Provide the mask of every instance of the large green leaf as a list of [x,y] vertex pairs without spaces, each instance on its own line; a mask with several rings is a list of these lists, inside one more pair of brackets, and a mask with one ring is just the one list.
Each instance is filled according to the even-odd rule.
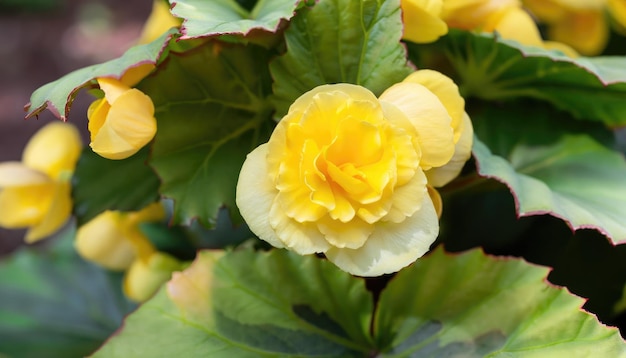
[[287,112],[289,106],[302,94],[319,85],[342,82],[363,85],[378,95],[391,85],[404,79],[412,70],[407,64],[405,48],[399,43],[402,33],[400,0],[379,1],[375,0],[320,0],[312,8],[302,9],[292,21],[285,33],[287,48],[287,53],[271,63],[271,72],[275,80],[274,91],[278,119]]
[[381,294],[375,329],[379,344],[385,347],[384,357],[442,357],[447,356],[488,357],[626,357],[626,345],[621,338],[617,329],[601,325],[594,316],[579,309],[585,301],[570,294],[567,290],[550,286],[544,281],[549,269],[531,265],[519,259],[501,259],[486,257],[479,249],[458,255],[447,254],[439,248],[409,268],[398,273]]
[[185,38],[192,38],[227,34],[234,35],[245,35],[256,29],[272,32],[277,30],[281,21],[290,19],[294,14],[301,0],[258,0],[253,9],[249,11],[233,0],[206,1],[202,0],[176,0],[172,2],[173,6],[172,13],[176,16],[184,19],[182,31]]
[[592,136],[594,129],[590,128],[583,132],[584,127],[576,130],[566,127],[566,122],[543,108],[534,111],[532,102],[523,111],[518,107],[497,110],[492,106],[490,110],[473,115],[477,137],[474,144],[473,152],[477,162],[478,173],[482,176],[498,179],[509,187],[516,200],[518,215],[550,214],[563,219],[573,228],[596,228],[617,243],[626,242],[626,161],[623,155],[603,145]]
[[47,108],[56,116],[62,120],[66,119],[73,101],[78,91],[89,84],[89,82],[98,77],[121,77],[127,69],[142,64],[150,63],[157,64],[171,36],[179,30],[171,29],[149,44],[135,46],[131,48],[121,57],[104,63],[83,68],[70,73],[55,81],[49,83],[39,88],[32,94],[28,108],[27,118],[35,116]]
[[0,357],[4,353],[11,357],[74,357],[85,356],[93,351],[121,324],[123,316],[134,307],[121,294],[121,275],[113,275],[105,270],[83,260],[75,253],[72,244],[75,230],[66,230],[61,237],[55,238],[52,247],[24,248],[9,257],[4,258],[0,263]]
[[166,287],[126,320],[124,328],[96,353],[96,357],[131,357],[181,354],[186,356],[237,357],[280,356],[292,357],[351,356],[438,357],[454,355],[473,357],[518,354],[528,356],[589,356],[589,352],[612,357],[626,356],[626,347],[617,330],[601,325],[594,316],[580,310],[583,300],[570,294],[567,290],[550,286],[545,280],[548,269],[529,264],[522,260],[492,258],[477,250],[458,255],[446,254],[441,247],[395,276],[381,294],[374,323],[372,297],[366,290],[363,279],[348,275],[326,261],[313,256],[303,257],[284,250],[261,252],[242,250],[222,254],[218,252],[201,252],[195,263],[183,273],[176,274]]
[[190,357],[245,357],[306,356],[327,357],[366,356],[372,344],[368,332],[372,309],[372,301],[362,280],[356,279],[325,261],[312,256],[304,257],[282,250],[259,252],[247,250],[228,253],[219,260],[220,253],[205,251],[200,253],[193,265],[181,274],[176,274],[166,287],[126,320],[124,328],[96,353],[95,357],[127,357],[180,355]]
[[517,97],[531,97],[547,101],[558,108],[569,112],[579,119],[599,121],[612,126],[626,125],[626,57],[600,57],[572,59],[557,51],[550,51],[535,47],[526,46],[488,34],[478,34],[452,29],[440,42],[439,46],[445,50],[452,65],[456,67],[464,94],[490,100],[510,99]]
[[214,41],[184,54],[171,53],[168,59],[153,76],[146,78],[139,88],[150,95],[155,105],[158,129],[154,142],[150,164],[154,167],[162,182],[160,189],[161,194],[174,199],[174,221],[188,223],[195,218],[208,225],[214,223],[220,206],[226,205],[230,208],[233,222],[240,223],[241,219],[235,205],[235,189],[239,172],[246,155],[261,142],[266,141],[271,123],[271,106],[264,100],[270,84],[265,50],[252,46],[225,46]]
[[100,213],[107,210],[134,211],[139,210],[158,199],[158,192],[159,180],[152,168],[147,165],[148,153],[147,147],[125,160],[109,160],[101,157],[93,152],[88,148],[83,151],[77,165],[72,181],[73,187],[72,194],[74,202],[74,213],[80,226]]

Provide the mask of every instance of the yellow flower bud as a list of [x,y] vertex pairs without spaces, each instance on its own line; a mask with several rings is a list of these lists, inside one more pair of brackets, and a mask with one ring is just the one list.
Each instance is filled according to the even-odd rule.
[[99,78],[98,83],[105,94],[104,98],[94,101],[88,109],[88,116],[89,122],[88,127],[91,134],[91,141],[90,146],[97,154],[109,159],[124,159],[130,157],[153,139],[157,129],[152,99],[137,89],[131,88],[122,82],[111,78]]
[[123,287],[125,295],[129,298],[138,302],[142,302],[150,298],[159,288],[164,283],[170,279],[173,272],[181,269],[181,263],[173,257],[164,253],[155,251],[145,259],[136,259],[132,264],[126,273]]
[[179,27],[182,21],[172,15],[167,1],[163,0],[154,0],[152,10],[145,24],[139,39],[138,44],[144,44],[152,42],[172,27]]

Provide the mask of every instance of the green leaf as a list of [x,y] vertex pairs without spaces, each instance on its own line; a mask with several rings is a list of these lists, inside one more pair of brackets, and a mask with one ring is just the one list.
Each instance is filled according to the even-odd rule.
[[90,148],[83,150],[72,179],[73,188],[72,193],[74,204],[74,213],[80,226],[106,210],[136,211],[159,199],[158,187],[160,182],[152,168],[147,165],[148,153],[147,147],[125,160],[108,160],[92,152]]
[[581,310],[584,300],[574,296],[564,289],[551,286],[545,282],[549,269],[528,264],[522,260],[489,257],[477,250],[458,255],[447,254],[439,248],[407,269],[398,273],[381,294],[375,330],[378,342],[386,347],[384,357],[441,357],[445,356],[490,357],[510,356],[523,357],[580,357],[599,356],[626,357],[626,347],[616,328],[609,328],[600,324],[594,316]]
[[158,130],[155,138],[150,162],[161,179],[160,193],[174,200],[174,222],[188,224],[195,218],[205,225],[214,224],[219,208],[225,205],[230,208],[233,222],[238,223],[242,222],[235,204],[235,191],[238,175],[246,155],[260,143],[266,141],[272,124],[269,105],[265,99],[270,82],[267,66],[267,53],[256,46],[231,46],[225,47],[215,41],[183,54],[171,53],[168,59],[155,74],[145,79],[140,85],[140,89],[150,95],[155,105]]
[[404,79],[412,70],[407,64],[405,48],[399,43],[402,33],[402,24],[399,0],[382,1],[370,0],[320,0],[311,8],[302,9],[292,21],[285,33],[287,48],[287,53],[272,62],[270,68],[275,81],[274,86],[276,117],[281,118],[287,111],[289,106],[302,94],[319,85],[342,82],[362,85],[378,95],[393,84]]
[[601,135],[591,136],[595,130],[584,127],[574,130],[565,126],[568,122],[549,112],[541,109],[534,111],[531,103],[523,112],[519,107],[497,110],[493,106],[485,113],[473,115],[476,135],[473,150],[480,175],[498,180],[507,185],[515,197],[518,216],[550,214],[566,221],[573,229],[592,228],[599,230],[617,243],[626,241],[626,160],[621,154],[600,144]]
[[182,30],[183,38],[193,38],[228,34],[233,35],[246,35],[255,30],[274,32],[278,29],[281,21],[292,19],[301,0],[259,0],[251,11],[246,10],[234,0],[207,1],[203,0],[176,0],[172,2],[173,6],[172,13],[176,16],[184,19]]
[[500,100],[521,97],[529,97],[546,101],[558,108],[569,112],[577,119],[599,121],[612,126],[626,125],[626,57],[600,57],[572,59],[557,51],[526,46],[488,34],[476,34],[459,30],[452,30],[438,43],[447,54],[449,60],[456,69],[461,79],[461,87],[464,95],[474,96],[488,100]]
[[166,287],[126,320],[124,328],[96,353],[94,357],[110,357],[167,356],[171,355],[224,357],[323,356],[365,356],[372,344],[368,332],[372,309],[372,301],[363,281],[337,269],[334,265],[313,256],[304,257],[282,250],[259,252],[240,250],[221,257],[221,253],[202,251],[191,267],[181,274],[176,274]]
[[66,230],[61,236],[53,239],[52,246],[43,248],[24,248],[12,255],[0,261],[0,298],[0,355],[5,354],[11,357],[75,357],[84,356],[94,351],[121,324],[123,316],[134,307],[121,294],[121,275],[113,275],[103,269],[81,259],[74,251],[73,246],[74,230]]
[[55,81],[49,83],[41,87],[34,92],[27,107],[28,112],[26,118],[37,115],[47,108],[56,116],[65,121],[72,103],[79,90],[88,85],[90,81],[98,77],[113,77],[120,78],[129,68],[148,63],[156,64],[162,55],[169,40],[178,30],[173,28],[154,41],[148,44],[135,46],[129,49],[125,54],[118,58],[104,63],[83,68],[70,73]]

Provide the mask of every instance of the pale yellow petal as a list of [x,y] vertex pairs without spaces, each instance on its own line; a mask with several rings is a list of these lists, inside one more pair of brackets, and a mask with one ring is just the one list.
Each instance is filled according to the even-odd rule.
[[443,0],[402,0],[401,5],[403,14],[402,14],[404,26],[403,39],[417,43],[428,43],[436,40],[448,32],[448,27],[445,22],[441,19],[441,13],[443,5]]
[[301,95],[289,108],[289,113],[304,112],[314,101],[314,97],[321,93],[327,94],[332,97],[336,93],[340,93],[347,94],[350,99],[356,101],[371,101],[376,102],[376,96],[371,91],[364,87],[356,85],[344,83],[340,83],[338,84],[320,85]]
[[78,252],[83,258],[97,263],[102,266],[112,270],[124,270],[128,268],[136,257],[135,249],[131,242],[125,237],[121,226],[122,216],[120,212],[106,211],[88,222],[77,230],[76,238],[74,244]]
[[87,118],[88,116],[88,129],[90,133],[90,141],[94,140],[98,134],[104,123],[111,107],[105,98],[104,98],[93,101],[88,109]]
[[173,257],[165,253],[155,251],[147,261],[141,260],[135,260],[125,274],[123,287],[125,295],[132,300],[138,302],[142,302],[148,299],[166,282],[171,278],[173,272],[181,269],[181,263]]
[[255,234],[260,238],[274,246],[280,248],[284,247],[282,241],[278,239],[274,230],[271,226],[269,216],[274,200],[278,193],[272,182],[268,173],[266,157],[270,145],[266,143],[259,146],[250,153],[244,162],[240,172],[236,190],[236,203],[240,213],[250,229]]
[[49,210],[55,195],[56,184],[53,182],[10,187],[0,190],[0,226],[7,228],[23,228],[40,223]]
[[118,97],[116,101],[112,103],[106,119],[100,130],[92,141],[90,145],[95,152],[104,157],[110,159],[124,159],[134,154],[153,139],[157,129],[156,120],[154,117],[154,106],[150,98],[137,89],[131,89]]
[[422,155],[420,166],[425,169],[444,165],[449,161],[454,152],[454,133],[451,124],[451,118],[446,109],[438,98],[424,86],[414,83],[398,83],[389,88],[380,96],[380,100],[388,102],[394,105],[404,113],[417,130]]
[[71,185],[69,181],[57,182],[55,186],[52,200],[47,210],[45,211],[41,221],[29,228],[25,236],[25,241],[28,243],[32,243],[47,237],[59,230],[67,221],[71,215],[72,206],[71,191]]
[[616,28],[622,35],[626,35],[626,1],[622,0],[608,0],[608,8],[612,17],[616,22],[617,24]]
[[36,170],[26,166],[20,162],[14,161],[9,162],[4,162],[0,163],[0,190],[4,187],[18,186],[22,186],[47,183],[52,181],[46,174],[38,170]]
[[567,8],[560,4],[552,0],[524,0],[524,6],[530,10],[533,15],[537,17],[541,21],[549,23],[562,20],[567,14]]
[[378,225],[365,244],[360,249],[347,249],[331,248],[326,253],[326,257],[341,269],[355,275],[370,277],[396,272],[412,263],[427,252],[439,233],[439,226],[437,214],[429,196],[424,196],[420,210],[399,224],[389,223]]
[[82,142],[78,131],[72,124],[56,121],[43,126],[29,141],[23,151],[22,162],[27,166],[45,173],[51,178],[56,179],[63,173],[72,172],[80,155],[82,148]]
[[465,109],[465,102],[459,91],[458,86],[448,77],[437,71],[426,69],[422,69],[414,72],[405,78],[402,82],[416,83],[425,87],[437,96],[448,112],[451,118],[451,125],[454,131],[454,141],[457,142],[460,136],[459,127],[461,123]]
[[357,218],[345,223],[340,221],[328,218],[325,220],[321,220],[317,222],[317,226],[326,239],[333,247],[340,248],[344,248],[357,249],[363,245],[374,230],[375,226]]
[[468,115],[464,113],[463,122],[464,122],[462,134],[459,141],[455,144],[455,152],[451,160],[446,165],[426,171],[426,175],[428,179],[429,184],[435,187],[442,187],[458,176],[467,161],[471,157],[471,153],[473,142],[473,128],[472,123]]
[[395,188],[392,201],[392,205],[387,215],[382,220],[397,223],[403,222],[406,218],[412,216],[415,212],[419,210],[422,203],[427,193],[426,185],[427,181],[425,174],[422,170],[418,170],[410,181],[405,185]]
[[[269,213],[269,222],[277,238],[280,242],[282,246],[273,245],[273,243],[267,240],[272,245],[278,247],[286,247],[296,252],[301,255],[305,255],[323,252],[327,250],[330,246],[325,237],[319,230],[316,223],[300,223],[286,216],[284,211],[276,201],[272,206]],[[260,238],[265,239],[255,232]]]
[[166,214],[164,206],[161,202],[155,202],[148,205],[140,210],[136,212],[130,212],[125,215],[130,224],[138,224],[142,222],[156,222],[160,221],[164,219]]
[[438,217],[439,218],[441,218],[442,213],[443,209],[443,201],[441,196],[439,192],[433,187],[429,185],[427,187],[429,196],[430,196],[432,202]]
[[120,79],[120,82],[127,86],[132,87],[138,83],[150,73],[154,70],[155,66],[153,63],[144,63],[130,68],[126,71]]

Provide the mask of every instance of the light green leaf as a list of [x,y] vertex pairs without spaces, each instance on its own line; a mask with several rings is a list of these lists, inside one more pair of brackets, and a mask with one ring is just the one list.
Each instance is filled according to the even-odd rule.
[[79,90],[88,85],[90,81],[98,77],[113,77],[120,78],[129,68],[143,64],[151,63],[156,64],[162,55],[165,47],[174,33],[179,30],[171,29],[154,41],[148,44],[135,46],[129,49],[125,54],[118,58],[104,63],[83,68],[70,73],[55,81],[49,83],[41,87],[34,92],[27,107],[28,112],[26,118],[37,115],[47,108],[56,116],[65,121],[72,103]]
[[72,180],[73,187],[72,194],[74,202],[74,213],[80,226],[106,210],[136,211],[159,199],[158,191],[159,179],[147,164],[148,154],[147,147],[125,160],[109,160],[101,157],[88,148],[84,150],[77,164]]
[[366,356],[372,344],[368,332],[373,303],[363,281],[337,269],[334,265],[313,256],[304,257],[282,250],[263,252],[242,250],[228,253],[224,256],[219,252],[201,251],[195,262],[185,272],[175,275],[165,288],[127,319],[123,330],[96,353],[95,357],[183,356],[240,357],[311,357]]
[[381,294],[375,330],[379,343],[386,347],[383,357],[441,357],[448,356],[471,357],[626,357],[626,346],[616,328],[609,328],[600,324],[594,316],[581,310],[584,300],[570,294],[566,289],[554,287],[546,283],[547,268],[532,265],[518,259],[496,258],[486,256],[478,249],[458,255],[447,254],[440,247],[407,269],[398,273]]
[[271,63],[271,72],[275,80],[274,89],[276,110],[276,117],[281,118],[287,111],[289,106],[302,94],[319,85],[340,82],[362,85],[378,95],[393,84],[404,79],[412,70],[407,64],[405,48],[400,44],[402,29],[400,0],[379,1],[375,0],[320,0],[311,8],[302,9],[292,21],[285,33],[288,52]]
[[228,34],[233,35],[247,35],[253,30],[261,30],[271,32],[276,32],[281,21],[291,19],[301,0],[259,0],[252,10],[248,11],[234,0],[207,1],[203,0],[174,0],[172,13],[176,16],[184,19],[182,31],[184,38],[193,38]]
[[234,223],[242,222],[235,204],[235,189],[240,169],[247,154],[260,143],[266,141],[271,124],[271,107],[265,100],[270,84],[265,51],[255,46],[233,46],[223,47],[218,43],[209,43],[184,54],[171,53],[168,59],[153,76],[148,77],[138,87],[150,96],[155,104],[158,129],[154,142],[150,163],[154,168],[162,181],[160,193],[174,200],[174,222],[187,224],[196,218],[206,225],[214,224],[220,206],[227,205],[230,209]]
[[499,100],[520,97],[528,97],[544,100],[558,108],[569,112],[577,119],[599,121],[611,126],[626,125],[626,57],[600,57],[572,59],[555,50],[550,51],[539,48],[521,45],[514,41],[506,40],[487,34],[476,34],[459,30],[451,30],[449,34],[440,41],[439,46],[445,50],[449,60],[456,69],[461,79],[461,87],[465,95],[474,96],[488,100]]
[[533,104],[527,104],[525,113],[518,107],[511,107],[506,110],[493,110],[473,116],[476,135],[473,152],[477,162],[478,173],[482,176],[493,178],[507,185],[515,197],[518,216],[549,214],[565,220],[573,229],[595,228],[617,243],[626,242],[626,161],[624,156],[598,142],[601,136],[592,137],[593,129],[580,128],[574,131],[564,125],[568,122],[543,110],[533,111]]
[[74,230],[67,230],[51,242],[52,246],[41,248],[24,248],[9,257],[3,258],[0,265],[0,355],[5,354],[11,357],[75,357],[84,356],[94,351],[121,324],[123,316],[134,307],[121,294],[121,275],[109,273],[103,269],[81,259],[74,251],[73,246]]

